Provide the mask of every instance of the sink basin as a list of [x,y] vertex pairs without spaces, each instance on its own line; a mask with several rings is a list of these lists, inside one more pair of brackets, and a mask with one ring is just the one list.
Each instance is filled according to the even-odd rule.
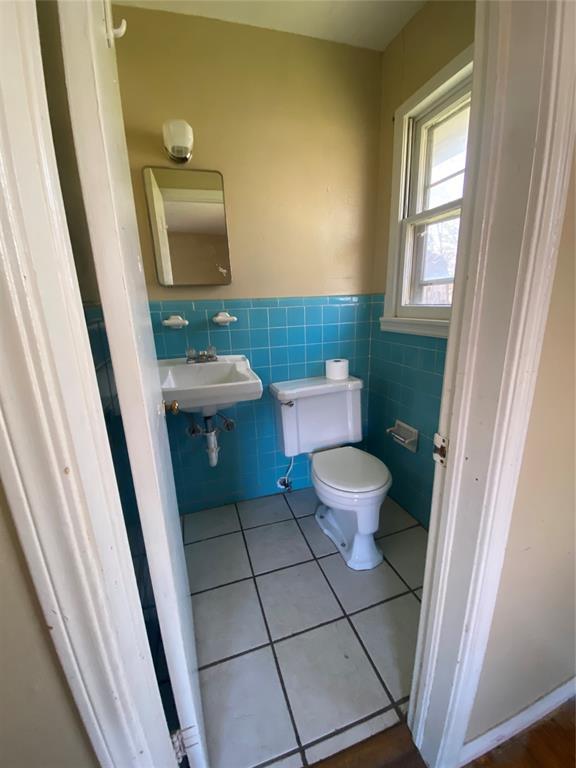
[[159,365],[162,391],[165,401],[169,403],[176,400],[181,411],[201,413],[205,416],[212,416],[218,411],[243,401],[259,399],[263,393],[262,381],[252,370],[248,359],[242,355],[220,355],[217,361],[187,364],[183,358],[160,360]]

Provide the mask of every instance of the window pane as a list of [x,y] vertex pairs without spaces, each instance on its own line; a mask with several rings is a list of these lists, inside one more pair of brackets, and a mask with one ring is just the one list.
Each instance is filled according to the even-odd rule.
[[456,262],[460,218],[459,214],[454,217],[440,221],[415,225],[412,230],[412,239],[413,247],[412,258],[406,261],[411,264],[410,274],[406,275],[403,305],[418,305],[447,306],[451,305],[454,273]]
[[465,168],[470,108],[468,105],[444,120],[429,128],[426,137],[426,165],[427,171],[425,183],[424,208],[428,209],[440,204],[458,199],[462,196],[463,180],[463,173]]
[[430,209],[461,198],[463,195],[464,171],[446,180],[441,182],[436,185],[429,187],[428,194],[427,208]]

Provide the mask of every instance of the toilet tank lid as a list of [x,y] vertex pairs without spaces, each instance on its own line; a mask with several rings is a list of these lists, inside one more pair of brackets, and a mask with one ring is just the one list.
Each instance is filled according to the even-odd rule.
[[323,377],[314,377],[271,383],[270,390],[273,396],[281,402],[286,402],[300,398],[317,396],[340,391],[362,389],[363,385],[363,381],[356,377],[350,376],[346,379],[340,380],[334,380]]

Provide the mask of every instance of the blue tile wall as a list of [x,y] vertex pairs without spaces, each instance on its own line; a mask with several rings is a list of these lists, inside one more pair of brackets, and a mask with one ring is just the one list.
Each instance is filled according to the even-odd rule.
[[[432,438],[438,423],[446,341],[428,337],[380,332],[379,323],[385,297],[381,294],[356,296],[324,296],[231,300],[150,302],[150,307],[158,358],[182,357],[189,348],[204,349],[212,343],[220,353],[246,354],[265,385],[263,399],[239,405],[225,413],[236,421],[236,431],[219,435],[221,450],[218,467],[209,469],[203,437],[188,437],[189,417],[183,414],[167,418],[178,500],[181,514],[236,501],[279,492],[275,481],[286,472],[288,461],[278,447],[273,402],[267,387],[273,381],[322,375],[326,358],[349,357],[351,373],[364,379],[363,406],[363,428],[367,449],[387,463],[394,477],[390,495],[427,527],[429,516],[433,475]],[[416,455],[397,445],[385,432],[398,418],[416,427],[421,435]],[[307,456],[296,457],[292,476],[294,489],[311,485]],[[212,324],[211,316],[223,309],[238,317],[238,322],[226,329]],[[166,329],[160,322],[171,314],[182,314],[190,324],[183,330]]]
[[[325,359],[342,356],[349,359],[351,373],[364,379],[364,433],[367,428],[370,341],[373,315],[381,313],[383,295],[355,295],[232,300],[226,301],[170,301],[149,303],[158,358],[182,357],[188,348],[204,349],[212,343],[219,353],[245,354],[265,386],[262,399],[238,405],[224,414],[237,422],[235,432],[220,432],[219,439],[221,448],[218,467],[208,467],[204,437],[188,437],[189,416],[181,414],[167,418],[179,507],[182,513],[278,492],[277,481],[287,470],[288,460],[278,448],[273,400],[267,390],[270,382],[323,375]],[[310,486],[308,456],[298,456],[295,460],[292,476],[294,489]],[[226,310],[238,318],[238,323],[220,329],[210,318],[219,310]],[[183,330],[166,329],[160,321],[177,312],[190,322]]]
[[[415,335],[381,332],[376,321],[371,342],[369,408],[368,450],[386,463],[392,473],[393,481],[390,496],[428,528],[434,470],[432,455],[432,439],[438,425],[445,358],[446,340]],[[386,432],[387,427],[392,426],[397,418],[419,429],[418,451],[414,454],[397,444]]]

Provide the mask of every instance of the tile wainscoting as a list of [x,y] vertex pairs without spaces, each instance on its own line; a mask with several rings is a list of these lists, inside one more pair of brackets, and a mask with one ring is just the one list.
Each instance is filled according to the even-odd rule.
[[[438,426],[445,359],[446,339],[379,331],[379,326],[375,325],[371,342],[370,363],[368,450],[386,463],[392,474],[394,482],[389,495],[428,529],[434,471],[432,455],[434,434]],[[398,444],[386,433],[386,429],[394,424],[396,418],[420,430],[417,453],[412,453]]]
[[[273,401],[268,390],[270,382],[323,375],[325,358],[344,357],[350,359],[350,372],[364,379],[366,385],[363,395],[364,430],[366,434],[367,417],[370,342],[372,327],[381,313],[383,295],[361,296],[334,296],[231,300],[227,301],[151,302],[150,307],[158,358],[182,357],[188,348],[205,349],[212,343],[220,354],[245,354],[264,385],[264,394],[260,400],[237,405],[224,414],[237,422],[235,432],[220,432],[219,439],[221,449],[217,468],[209,468],[204,437],[190,438],[186,432],[190,418],[183,414],[167,418],[180,513],[186,513],[278,492],[277,479],[286,473],[289,462],[279,449]],[[308,456],[295,457],[292,479],[294,489],[310,486]],[[230,328],[218,326],[211,322],[212,315],[223,309],[239,319]],[[182,330],[166,329],[161,322],[171,314],[181,314],[190,324]]]
[[[278,447],[273,401],[267,389],[270,382],[322,375],[326,358],[343,357],[350,359],[350,373],[364,379],[363,406],[364,432],[368,449],[389,464],[395,481],[390,495],[426,526],[428,521],[433,471],[430,442],[438,420],[446,341],[424,337],[381,333],[378,322],[385,301],[382,294],[371,295],[149,302],[158,359],[183,357],[188,348],[205,349],[212,343],[220,354],[245,354],[265,386],[262,400],[237,405],[225,414],[236,421],[236,431],[219,433],[221,449],[218,467],[209,468],[204,438],[187,436],[188,416],[181,414],[167,419],[179,507],[182,514],[278,492],[277,479],[287,471],[288,461]],[[385,431],[398,418],[416,426],[422,434],[417,455],[395,445]],[[292,474],[294,489],[310,486],[308,456],[296,457]],[[211,322],[212,315],[224,309],[239,319],[227,329]],[[181,330],[166,329],[161,322],[173,313],[187,318],[189,325]]]

